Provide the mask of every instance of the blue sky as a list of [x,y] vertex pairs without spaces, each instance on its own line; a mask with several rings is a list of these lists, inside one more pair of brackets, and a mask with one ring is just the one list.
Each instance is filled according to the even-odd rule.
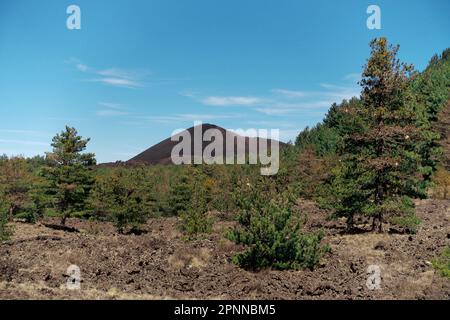
[[[217,124],[229,129],[280,128],[282,140],[294,139],[299,131],[320,121],[331,104],[358,94],[357,80],[369,53],[368,43],[373,37],[387,36],[390,41],[401,45],[400,58],[422,70],[433,55],[450,46],[450,4],[448,0],[345,1],[255,0],[114,0],[42,0],[0,0],[0,153],[29,156],[50,151],[51,137],[68,125],[75,126],[83,136],[92,138],[88,151],[96,153],[99,162],[126,160],[170,135],[176,129],[192,126],[195,120]],[[366,26],[367,8],[371,3],[381,7],[382,30],[369,30]],[[81,30],[67,30],[66,25],[66,8],[73,3],[81,8]]]

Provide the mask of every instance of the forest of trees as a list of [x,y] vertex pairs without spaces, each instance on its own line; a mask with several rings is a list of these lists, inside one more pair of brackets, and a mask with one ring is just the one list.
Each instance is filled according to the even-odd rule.
[[271,267],[283,269],[313,268],[330,248],[322,244],[323,232],[307,233],[302,228],[302,215],[308,212],[298,212],[293,203],[301,197],[315,201],[330,214],[330,218],[345,219],[349,233],[356,227],[357,217],[369,222],[373,232],[382,232],[384,224],[396,225],[404,232],[416,232],[421,221],[415,216],[413,199],[430,197],[450,198],[449,153],[446,126],[442,124],[442,118],[449,118],[450,109],[450,48],[432,58],[424,72],[418,72],[410,65],[399,61],[397,54],[400,47],[389,44],[384,37],[370,42],[371,53],[362,73],[361,96],[332,105],[323,122],[312,128],[300,132],[294,144],[282,149],[279,174],[262,178],[257,167],[249,165],[229,166],[214,165],[170,166],[97,167],[94,154],[84,152],[90,140],[80,136],[75,128],[67,127],[53,138],[52,151],[43,156],[26,159],[22,157],[0,157],[0,240],[8,240],[14,231],[12,221],[19,220],[31,223],[50,217],[59,217],[61,227],[65,227],[68,217],[112,222],[120,234],[139,233],[151,217],[179,216],[179,226],[188,242],[212,231],[214,218],[210,213],[215,211],[237,221],[237,226],[228,232],[229,239],[248,248],[245,252],[235,255],[234,262],[245,268],[256,269]]

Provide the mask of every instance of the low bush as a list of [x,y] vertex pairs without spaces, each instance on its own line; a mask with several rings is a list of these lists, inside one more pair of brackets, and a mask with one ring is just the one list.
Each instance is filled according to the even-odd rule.
[[271,193],[270,187],[260,180],[256,186],[248,183],[238,192],[237,206],[241,209],[238,215],[239,226],[230,232],[229,238],[236,243],[246,246],[246,251],[233,256],[233,262],[246,269],[257,270],[264,268],[287,269],[314,268],[319,262],[323,255],[329,250],[328,246],[322,244],[323,232],[306,234],[301,231],[299,218],[293,214],[291,200],[285,197],[277,198],[275,193]]
[[128,228],[128,231],[133,230],[140,230],[140,227],[147,221],[148,215],[145,199],[145,195],[139,187],[139,180],[130,172],[118,170],[111,173],[111,174],[96,181],[90,200],[93,207],[95,216],[100,220],[108,220],[112,221],[120,234],[124,233]]
[[437,199],[446,200],[450,199],[450,172],[441,167],[436,171],[436,172],[433,178],[433,183],[432,194],[433,198]]
[[165,214],[168,216],[178,216],[185,212],[188,208],[191,198],[192,194],[191,179],[186,173],[182,173],[182,175],[176,178],[171,182],[170,187],[167,203],[166,202]]
[[404,232],[412,234],[416,234],[421,223],[421,219],[417,216],[415,210],[415,206],[413,202],[410,198],[406,197],[402,197],[397,199],[390,202],[387,202],[384,208],[389,213],[387,216],[387,220],[391,223],[403,229]]
[[449,246],[442,252],[441,256],[437,258],[432,262],[435,269],[439,271],[441,275],[450,279],[450,246]]
[[180,228],[188,240],[192,240],[203,234],[211,233],[213,222],[212,218],[208,216],[208,204],[207,202],[209,189],[200,180],[193,184],[192,192],[192,196],[186,210],[182,211],[180,214]]
[[6,211],[2,210],[0,210],[0,241],[5,241],[9,240],[13,233],[13,228],[9,225],[8,224],[8,217]]

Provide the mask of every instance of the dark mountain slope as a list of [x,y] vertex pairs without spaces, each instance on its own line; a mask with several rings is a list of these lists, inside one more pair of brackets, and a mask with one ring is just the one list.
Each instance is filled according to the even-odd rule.
[[[171,156],[172,150],[179,142],[177,141],[171,141],[170,137],[153,146],[127,161],[127,164],[172,164]],[[224,139],[224,143],[223,154],[225,154],[226,147],[225,146],[225,139],[227,135],[234,137],[242,137],[221,127],[211,124],[202,124],[202,137],[207,130],[212,129],[216,129],[220,131]],[[235,138],[234,143],[235,152],[245,152],[247,158],[248,156],[248,149],[250,141],[255,140],[259,144],[260,139],[264,141],[260,143],[267,143],[269,150],[272,142],[272,140],[270,140],[259,138],[253,138],[245,137],[245,150],[239,149]],[[192,127],[186,130],[191,134],[191,160],[194,154],[194,131],[195,127]],[[211,142],[207,141],[202,143],[202,152]],[[287,145],[280,142],[280,147]]]

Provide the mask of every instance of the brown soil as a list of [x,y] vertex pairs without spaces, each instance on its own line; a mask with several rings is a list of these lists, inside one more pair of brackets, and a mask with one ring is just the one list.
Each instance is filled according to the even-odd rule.
[[[388,232],[384,234],[360,233],[350,235],[343,233],[344,223],[326,221],[326,215],[309,202],[300,202],[300,208],[310,216],[304,227],[308,229],[326,228],[326,241],[333,249],[315,270],[247,272],[230,263],[231,255],[241,249],[223,236],[233,222],[216,222],[214,233],[205,239],[186,243],[177,229],[176,218],[151,220],[147,226],[148,233],[140,235],[117,235],[111,224],[76,220],[69,220],[67,224],[80,230],[77,234],[46,228],[44,224],[32,225],[16,223],[14,239],[0,245],[0,299],[7,299],[450,299],[450,281],[440,276],[433,268],[430,261],[440,253],[449,242],[450,232],[450,201],[427,200],[418,202],[417,212],[423,222],[417,234],[411,235]],[[81,268],[81,290],[71,291],[66,289],[67,269],[73,263]],[[381,269],[381,289],[370,291],[366,285],[368,265],[378,265]]]

